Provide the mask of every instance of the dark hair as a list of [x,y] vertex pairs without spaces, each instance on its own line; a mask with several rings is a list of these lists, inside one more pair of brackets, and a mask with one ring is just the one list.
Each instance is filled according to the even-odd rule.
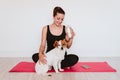
[[56,6],[53,11],[53,16],[54,18],[57,14],[58,13],[64,14],[65,16],[65,12],[61,7],[57,6]]

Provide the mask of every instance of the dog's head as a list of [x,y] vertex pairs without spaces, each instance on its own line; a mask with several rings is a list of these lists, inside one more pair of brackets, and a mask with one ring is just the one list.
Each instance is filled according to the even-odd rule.
[[57,48],[61,49],[62,50],[66,48],[67,48],[67,43],[65,39],[57,41],[54,42],[54,47]]

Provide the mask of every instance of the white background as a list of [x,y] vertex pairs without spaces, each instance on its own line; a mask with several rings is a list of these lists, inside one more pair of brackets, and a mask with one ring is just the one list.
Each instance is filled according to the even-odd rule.
[[66,14],[63,24],[67,25],[71,25],[74,30],[76,34],[72,47],[70,48],[70,52],[78,55],[82,57],[82,56],[93,57],[93,56],[98,57],[114,57],[120,56],[120,4],[119,6],[120,0],[0,0],[0,57],[31,57],[33,53],[38,52],[41,38],[41,33],[42,27],[48,24],[51,24],[53,20],[52,13],[53,8],[56,6],[60,6],[65,10]]

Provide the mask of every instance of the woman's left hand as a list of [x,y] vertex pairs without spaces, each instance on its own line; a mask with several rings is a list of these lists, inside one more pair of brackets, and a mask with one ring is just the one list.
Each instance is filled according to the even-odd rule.
[[72,38],[69,38],[67,30],[66,33],[66,41],[70,41],[69,40],[74,38],[75,34],[73,29],[70,27],[71,37]]
[[73,39],[75,35],[74,31],[70,26],[71,38],[72,39]]

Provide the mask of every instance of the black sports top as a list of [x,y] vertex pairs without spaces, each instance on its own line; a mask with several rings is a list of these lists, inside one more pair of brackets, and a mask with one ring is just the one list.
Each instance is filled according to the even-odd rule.
[[47,41],[47,48],[46,52],[47,52],[53,49],[55,47],[53,45],[56,40],[61,40],[65,38],[66,34],[65,30],[65,26],[63,26],[62,34],[58,35],[60,36],[53,35],[50,31],[49,25],[47,25],[47,39],[46,37]]

